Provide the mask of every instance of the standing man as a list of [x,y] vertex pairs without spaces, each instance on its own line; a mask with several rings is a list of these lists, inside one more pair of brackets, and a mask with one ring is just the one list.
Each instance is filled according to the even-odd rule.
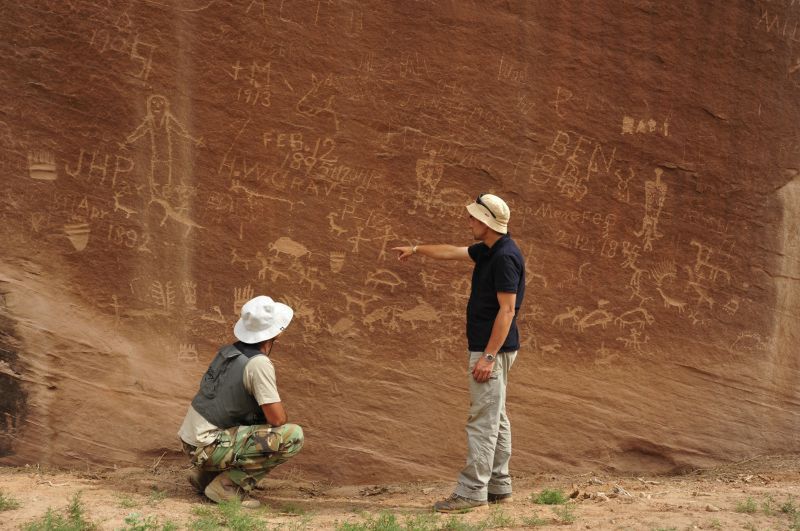
[[201,380],[200,389],[192,401],[178,434],[183,444],[184,452],[191,457],[193,468],[189,480],[196,489],[215,502],[239,499],[244,507],[257,508],[261,502],[249,497],[251,490],[270,470],[295,455],[303,446],[303,432],[299,425],[287,424],[287,416],[277,390],[275,370],[269,356],[278,336],[287,328],[293,316],[293,309],[266,296],[258,296],[243,305],[240,318],[234,328],[234,335],[239,341],[221,348]]
[[416,254],[438,259],[471,259],[475,264],[472,277],[471,293],[467,308],[467,335],[469,355],[469,382],[471,405],[466,429],[468,450],[466,466],[461,471],[454,494],[436,503],[433,510],[440,512],[458,512],[492,503],[506,503],[511,501],[512,491],[509,463],[511,452],[511,430],[505,407],[508,374],[519,350],[519,335],[515,319],[524,297],[525,281],[525,265],[521,252],[508,233],[509,208],[501,198],[490,194],[483,194],[467,207],[470,228],[474,239],[480,242],[467,247],[447,245],[418,245],[394,248],[400,260],[405,260]]

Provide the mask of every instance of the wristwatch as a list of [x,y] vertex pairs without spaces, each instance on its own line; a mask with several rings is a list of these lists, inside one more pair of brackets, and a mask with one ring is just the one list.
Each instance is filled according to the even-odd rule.
[[494,362],[496,358],[496,356],[489,353],[484,353],[484,356],[486,360],[490,362]]

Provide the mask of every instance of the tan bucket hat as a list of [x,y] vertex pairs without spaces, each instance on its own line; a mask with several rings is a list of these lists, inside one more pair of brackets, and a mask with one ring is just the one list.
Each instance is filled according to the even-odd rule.
[[244,304],[241,311],[241,317],[234,327],[234,334],[236,338],[245,343],[252,344],[272,339],[287,328],[293,316],[293,310],[289,306],[275,301],[267,296],[257,296]]
[[488,226],[490,228],[501,234],[507,234],[508,230],[508,224],[510,217],[510,210],[507,204],[500,197],[490,194],[480,194],[474,202],[466,206],[467,210],[472,216]]

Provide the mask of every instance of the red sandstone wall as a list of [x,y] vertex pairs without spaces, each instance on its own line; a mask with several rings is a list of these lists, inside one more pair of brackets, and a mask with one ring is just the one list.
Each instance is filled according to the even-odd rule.
[[219,343],[227,341],[242,301],[263,293],[293,305],[297,318],[274,355],[289,416],[307,429],[307,449],[283,472],[346,481],[453,475],[462,463],[466,397],[463,316],[471,271],[468,264],[394,261],[392,245],[425,242],[470,243],[463,205],[480,192],[495,192],[510,202],[512,233],[528,258],[528,295],[520,320],[523,344],[509,392],[517,473],[548,468],[671,470],[798,448],[798,160],[799,6],[794,0],[714,2],[530,2],[297,0],[71,1],[34,0],[0,6],[0,179],[0,231],[5,250],[0,267],[0,408],[6,419],[0,433],[2,463],[143,463],[176,446],[175,433],[202,371]]

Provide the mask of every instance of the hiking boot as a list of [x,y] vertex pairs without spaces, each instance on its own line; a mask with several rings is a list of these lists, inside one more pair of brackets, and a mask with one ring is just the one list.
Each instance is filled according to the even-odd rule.
[[252,509],[260,507],[260,502],[253,498],[249,497],[246,491],[237,485],[231,480],[225,471],[216,476],[208,485],[203,492],[208,498],[217,503],[238,499],[243,507]]
[[512,493],[508,493],[498,494],[488,493],[487,498],[488,503],[493,504],[502,504],[509,503],[513,500]]
[[207,471],[194,467],[189,472],[187,478],[190,484],[196,489],[198,493],[202,494],[208,485],[220,472],[214,471]]
[[433,508],[435,512],[448,513],[454,513],[467,512],[473,509],[486,507],[488,502],[476,500],[463,497],[454,493],[449,497],[435,503]]

